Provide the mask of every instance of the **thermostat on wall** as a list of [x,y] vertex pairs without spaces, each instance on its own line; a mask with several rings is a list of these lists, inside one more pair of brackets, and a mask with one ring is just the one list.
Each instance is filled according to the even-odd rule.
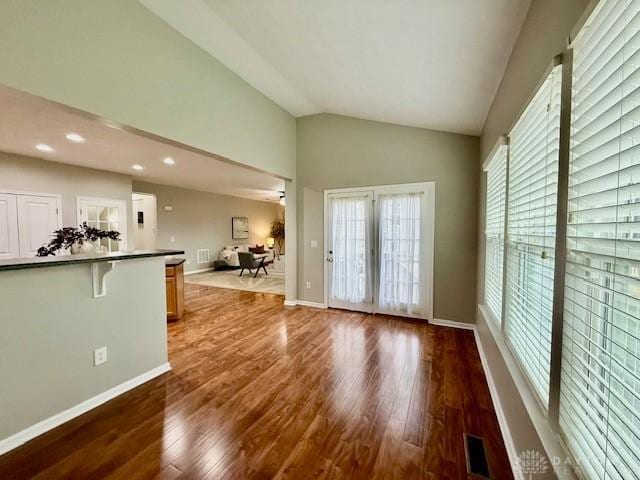
[[174,209],[175,208],[171,205],[164,205],[163,208],[164,211],[169,212],[173,211]]

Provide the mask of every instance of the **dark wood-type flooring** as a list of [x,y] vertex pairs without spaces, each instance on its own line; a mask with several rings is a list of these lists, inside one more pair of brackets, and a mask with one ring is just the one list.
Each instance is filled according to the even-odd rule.
[[77,418],[0,457],[0,479],[202,478],[257,479],[277,478],[446,479],[467,478],[463,431],[484,437],[493,479],[513,478],[472,333],[393,317],[299,307],[283,307],[280,296],[193,285],[186,285],[186,313],[183,321],[169,325],[169,356],[173,370]]

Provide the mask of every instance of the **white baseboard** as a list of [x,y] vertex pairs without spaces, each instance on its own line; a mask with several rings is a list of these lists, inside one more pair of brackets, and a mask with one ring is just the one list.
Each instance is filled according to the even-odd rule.
[[326,309],[328,308],[326,304],[318,302],[314,302],[302,300],[298,300],[297,303],[299,305],[314,308]]
[[492,402],[498,421],[499,426],[507,452],[514,476],[515,480],[524,480],[522,472],[516,470],[512,466],[517,465],[518,455],[515,446],[498,393],[496,385],[488,365],[485,353],[477,331],[476,325],[474,324],[448,320],[442,319],[433,319],[428,323],[435,325],[468,330],[473,331],[475,341],[480,357],[482,366],[489,389]]
[[106,391],[84,401],[68,409],[54,415],[35,424],[0,441],[0,455],[1,455],[66,422],[85,413],[114,398],[172,369],[168,362],[153,369],[124,382]]
[[470,330],[475,330],[475,324],[449,320],[444,319],[440,319],[434,318],[433,320],[429,320],[429,324],[433,325]]
[[[566,462],[568,455],[560,438],[552,429],[545,413],[539,403],[533,389],[521,369],[507,344],[498,324],[494,320],[493,315],[485,305],[479,304],[478,311],[483,318],[490,336],[493,337],[506,368],[535,430],[528,435],[537,435],[544,450],[554,467],[554,472],[558,479],[562,480],[569,479],[574,480],[579,477]],[[518,455],[512,438],[508,438],[508,423],[498,415],[498,420],[505,423],[505,428],[501,427],[511,462],[515,460],[511,458],[512,452]],[[485,371],[489,385],[491,386],[490,378],[491,372],[485,367]],[[513,472],[518,480],[524,477],[517,472]],[[521,439],[523,435],[520,431],[518,439]],[[500,397],[492,392],[496,399]],[[482,355],[481,345],[478,349]],[[507,404],[511,399],[507,397]],[[498,406],[495,410],[498,414]]]
[[314,302],[303,300],[285,300],[284,303],[285,306],[294,306],[298,305],[303,306],[314,308],[326,309],[328,308],[326,304],[318,302]]
[[185,277],[186,276],[201,273],[210,272],[208,271],[212,271],[215,269],[213,267],[209,267],[207,268],[199,269],[186,272],[184,272]]
[[518,455],[517,450],[513,441],[506,417],[501,403],[496,385],[490,370],[488,364],[482,343],[479,337],[475,324],[473,329],[475,341],[480,357],[482,366],[488,386],[490,394],[499,425],[512,469],[515,480],[524,480],[524,474],[519,470],[512,467],[518,464]]

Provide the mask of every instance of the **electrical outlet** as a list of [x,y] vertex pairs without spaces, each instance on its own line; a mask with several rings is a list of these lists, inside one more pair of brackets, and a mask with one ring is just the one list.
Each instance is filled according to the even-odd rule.
[[306,289],[311,289],[311,281],[306,281]]
[[107,362],[108,357],[107,354],[107,347],[105,346],[94,350],[94,366],[98,366]]
[[171,236],[170,238],[170,242],[173,243],[175,243],[175,236]]

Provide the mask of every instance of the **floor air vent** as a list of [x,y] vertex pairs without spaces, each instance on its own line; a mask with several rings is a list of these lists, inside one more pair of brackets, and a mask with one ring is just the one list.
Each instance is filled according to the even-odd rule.
[[470,474],[489,479],[490,477],[484,442],[482,438],[476,436],[465,434],[464,437],[465,451],[467,466],[467,472]]

